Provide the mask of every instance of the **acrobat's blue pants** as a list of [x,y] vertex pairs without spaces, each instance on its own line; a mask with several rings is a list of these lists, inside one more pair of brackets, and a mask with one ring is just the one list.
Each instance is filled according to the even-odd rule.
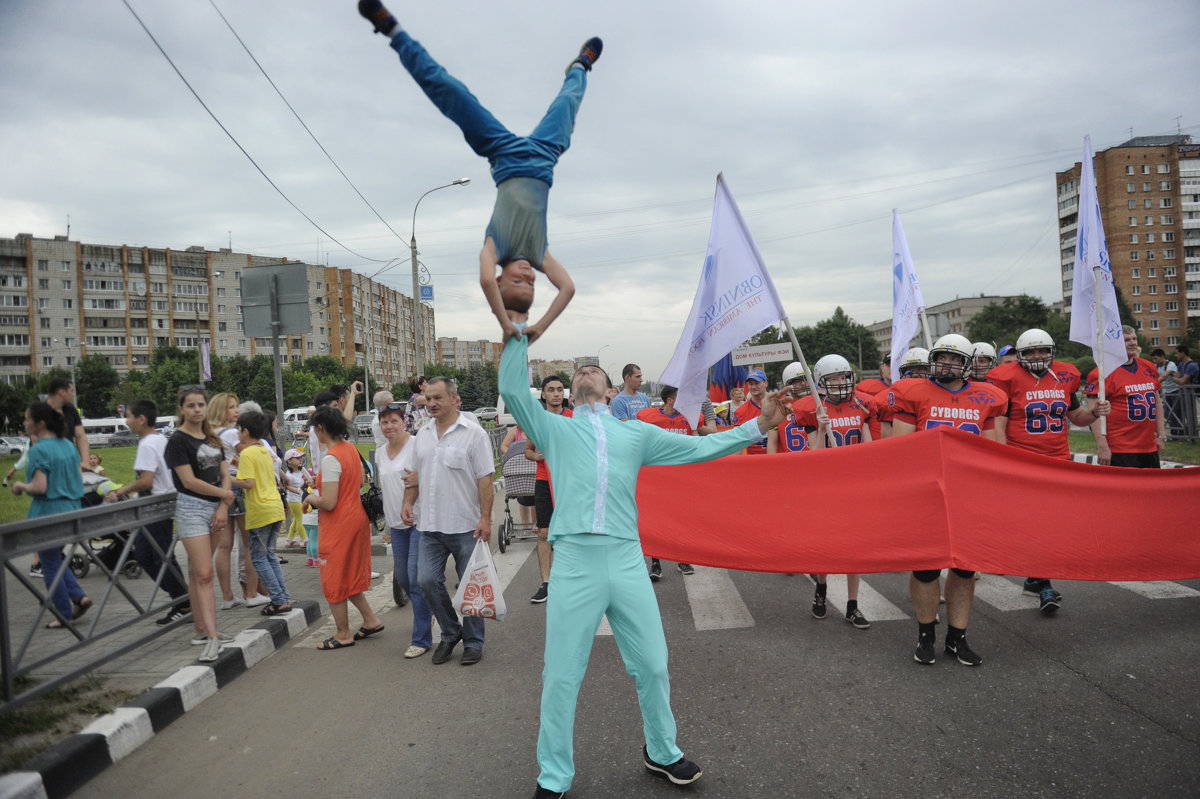
[[551,791],[566,792],[574,777],[573,732],[578,693],[587,667],[595,634],[602,617],[606,614],[628,673],[635,679],[648,754],[657,763],[672,764],[683,756],[676,744],[676,726],[671,708],[667,648],[657,601],[646,571],[640,541],[584,534],[557,537],[554,542],[555,557],[549,584],[540,725],[537,752],[540,773],[537,784]]

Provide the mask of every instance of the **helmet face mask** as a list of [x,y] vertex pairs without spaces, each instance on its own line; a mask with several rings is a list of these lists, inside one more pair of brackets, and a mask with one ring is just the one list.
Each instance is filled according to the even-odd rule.
[[802,374],[789,381],[785,384],[791,392],[791,396],[795,399],[801,398],[807,396],[811,393],[806,377]]
[[901,378],[915,378],[919,379],[928,378],[930,374],[929,366],[926,364],[919,364],[914,364],[902,365],[900,372]]
[[841,402],[853,395],[856,382],[856,376],[848,361],[842,356],[835,354],[829,354],[818,360],[815,366],[815,378],[820,388],[831,401]]
[[931,377],[939,383],[946,384],[966,379],[973,365],[975,347],[963,336],[956,334],[947,334],[938,339],[930,353],[930,365]]
[[921,347],[912,347],[902,356],[898,370],[900,378],[927,378],[929,374],[929,351]]
[[977,342],[974,346],[974,350],[970,375],[972,379],[979,381],[985,381],[988,373],[996,364],[998,356],[994,347],[986,342]]
[[1047,371],[1051,366],[1056,349],[1054,342],[1051,336],[1043,330],[1037,329],[1031,329],[1024,332],[1017,340],[1015,347],[1017,351],[1018,361],[1024,368],[1034,374],[1041,374]]

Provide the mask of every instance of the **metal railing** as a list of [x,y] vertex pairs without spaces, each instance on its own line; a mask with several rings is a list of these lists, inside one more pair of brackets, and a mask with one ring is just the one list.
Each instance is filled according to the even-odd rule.
[[1168,435],[1171,439],[1188,441],[1194,443],[1200,442],[1200,426],[1197,421],[1200,417],[1200,386],[1190,384],[1177,387],[1178,391],[1163,395],[1164,405],[1163,411]]
[[[0,688],[0,715],[170,631],[179,623],[129,630],[172,603],[160,586],[168,568],[162,569],[154,579],[147,598],[142,599],[127,584],[126,565],[133,562],[134,545],[139,536],[168,564],[176,538],[164,552],[145,529],[145,525],[174,518],[176,493],[152,496],[0,525]],[[75,620],[61,616],[50,598],[74,559],[85,558],[108,578],[101,592],[96,592],[89,616]],[[43,581],[27,576],[24,559],[37,551],[63,547],[63,567],[48,590]],[[54,672],[31,687],[23,684],[38,670]],[[118,557],[101,556],[103,538],[107,547],[119,547]],[[54,618],[67,629],[47,630],[44,624]],[[175,571],[177,578],[186,583],[186,576]],[[145,597],[144,587],[135,591]]]

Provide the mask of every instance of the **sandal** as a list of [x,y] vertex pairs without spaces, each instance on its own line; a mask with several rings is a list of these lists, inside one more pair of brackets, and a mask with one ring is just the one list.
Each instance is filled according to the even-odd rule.
[[370,629],[362,626],[354,635],[354,640],[362,640],[385,630],[385,626],[382,624],[376,628]]
[[85,596],[78,602],[74,603],[73,619],[79,619],[94,605],[91,599]]
[[317,645],[317,650],[322,651],[329,651],[344,648],[355,646],[354,642],[347,643],[343,643],[337,640],[336,637],[330,637]]
[[288,604],[277,606],[273,604],[269,604],[264,608],[262,609],[261,614],[265,616],[274,616],[283,614],[289,612],[293,609],[292,605]]

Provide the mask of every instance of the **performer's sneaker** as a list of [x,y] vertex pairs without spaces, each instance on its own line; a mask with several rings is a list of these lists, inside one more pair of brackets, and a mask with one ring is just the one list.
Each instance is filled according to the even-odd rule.
[[1031,578],[1025,578],[1023,585],[1023,592],[1024,594],[1036,597],[1040,595],[1042,588],[1043,580]]
[[924,636],[919,634],[918,645],[914,653],[914,660],[918,663],[925,665],[929,665],[935,663],[935,637],[932,635]]
[[1055,614],[1060,606],[1061,598],[1053,588],[1048,583],[1040,590],[1040,611],[1043,616],[1051,616]]
[[847,613],[845,618],[847,622],[852,624],[856,629],[865,630],[870,628],[870,623],[859,609],[855,608],[854,610]]
[[677,566],[679,572],[684,575],[691,575],[695,573],[694,567],[689,564],[685,563],[678,563]]
[[961,664],[968,666],[977,666],[982,664],[982,658],[978,654],[971,650],[964,636],[954,640],[947,638],[945,645],[945,650],[946,654],[956,657]]
[[818,619],[823,619],[826,615],[826,595],[815,593],[813,598],[811,610],[813,616]]
[[652,561],[652,563],[649,574],[650,579],[655,582],[660,581],[662,576],[661,569],[661,564],[657,561]]
[[538,784],[532,799],[561,799],[566,796],[565,792],[552,791],[544,788]]
[[541,583],[538,589],[532,597],[531,596],[530,602],[535,604],[546,603],[548,596],[548,583]]
[[[576,64],[582,65],[583,69],[590,72],[594,63],[600,57],[603,47],[602,40],[598,37],[592,37],[584,43],[578,56],[569,63],[567,69],[567,73]],[[361,7],[361,2],[367,2],[367,0],[360,0],[360,9]]]
[[677,785],[685,785],[693,783],[702,776],[702,772],[698,765],[682,757],[673,764],[667,765],[658,764],[649,757],[647,749],[644,745],[643,750],[644,763],[647,770],[665,777]]
[[390,37],[394,32],[398,24],[395,18],[383,5],[379,0],[358,0],[358,10],[360,14],[374,25],[376,32]]

